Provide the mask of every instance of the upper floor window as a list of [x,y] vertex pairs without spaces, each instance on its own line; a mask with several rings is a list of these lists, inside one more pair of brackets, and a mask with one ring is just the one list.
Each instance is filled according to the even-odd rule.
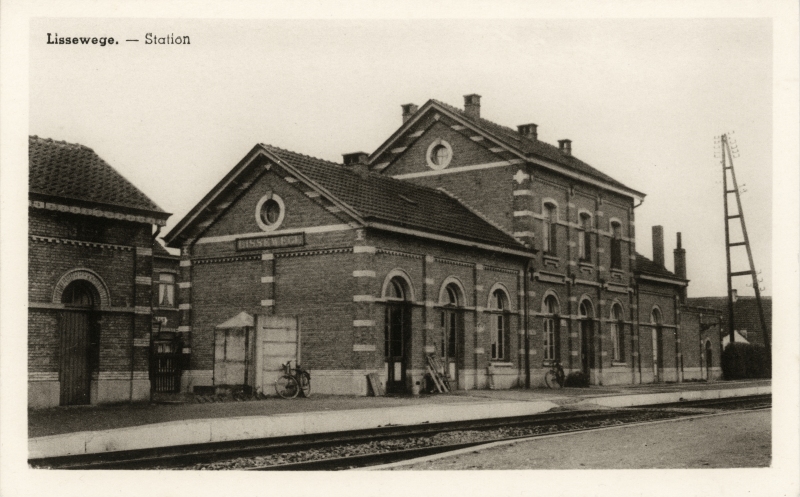
[[611,268],[622,269],[621,231],[621,225],[616,222],[611,222],[611,229],[612,234],[611,243]]
[[580,213],[580,228],[578,242],[578,251],[580,260],[587,261],[591,259],[591,247],[592,219],[590,215],[585,213]]
[[615,303],[612,307],[611,312],[611,320],[610,327],[613,349],[613,360],[619,362],[624,361],[624,320],[622,307],[619,303]]
[[426,152],[426,160],[429,167],[435,170],[443,169],[447,167],[453,158],[453,150],[449,143],[441,139],[435,139],[429,146]]
[[544,227],[543,232],[543,249],[546,254],[556,255],[556,229],[558,216],[557,213],[557,208],[554,204],[546,203],[543,209],[543,223]]
[[559,307],[558,302],[555,296],[549,295],[544,299],[543,312],[545,315],[543,323],[544,327],[544,360],[553,360],[557,358],[557,347],[560,323],[559,322]]
[[654,307],[651,312],[651,324],[658,326],[662,325],[662,315],[660,310],[658,307]]
[[159,294],[158,307],[175,307],[175,275],[168,273],[159,273]]
[[256,210],[255,215],[258,226],[264,231],[272,231],[278,228],[284,220],[285,212],[285,206],[283,201],[279,195],[269,192],[260,199],[256,206]]
[[501,360],[506,359],[506,351],[508,339],[508,317],[507,313],[509,309],[508,297],[504,291],[498,288],[492,292],[490,303],[490,310],[495,311],[491,316],[491,359],[496,360]]

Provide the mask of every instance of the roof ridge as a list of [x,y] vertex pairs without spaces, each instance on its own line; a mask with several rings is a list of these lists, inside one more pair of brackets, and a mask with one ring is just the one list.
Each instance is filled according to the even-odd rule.
[[[435,188],[459,203],[472,213],[480,218],[500,231],[515,239],[516,239],[513,234],[475,208],[474,208],[466,203],[458,196],[448,191],[443,187],[439,187]],[[519,243],[524,246],[522,242]]]
[[[427,191],[431,193],[441,194],[438,188],[434,188],[406,181],[372,171],[366,171],[366,177],[388,183],[392,183],[396,185],[403,185],[404,188],[415,190]],[[265,143],[261,143],[262,146],[269,148],[303,157],[323,163],[332,166],[338,171],[360,178],[365,177],[348,169],[342,164],[306,154],[301,153]]]
[[75,148],[82,149],[93,152],[95,151],[93,149],[85,145],[78,143],[74,143],[63,140],[55,140],[51,138],[44,138],[37,135],[29,135],[29,141],[37,141],[41,143],[47,143],[65,146],[69,148]]
[[594,178],[616,187],[620,187],[633,192],[640,193],[615,179],[607,174],[570,153],[566,155],[555,145],[539,139],[533,139],[520,134],[517,130],[495,122],[482,117],[474,117],[469,115],[462,109],[436,99],[430,99],[429,101],[444,108],[480,128],[482,132],[487,133],[504,142],[509,146],[514,148],[522,155],[526,157],[540,157]]

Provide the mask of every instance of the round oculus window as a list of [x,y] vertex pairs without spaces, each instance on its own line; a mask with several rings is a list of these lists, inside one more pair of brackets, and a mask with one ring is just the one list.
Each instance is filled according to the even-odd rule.
[[280,205],[273,199],[269,199],[262,205],[260,213],[261,219],[264,224],[270,225],[275,224],[278,220],[281,212]]
[[429,167],[436,170],[443,169],[448,166],[453,156],[453,152],[450,144],[443,140],[437,139],[428,147],[426,159]]
[[265,231],[271,231],[277,229],[281,224],[284,218],[285,212],[285,207],[282,200],[278,195],[272,194],[268,194],[261,198],[258,203],[256,209],[256,221],[260,228]]

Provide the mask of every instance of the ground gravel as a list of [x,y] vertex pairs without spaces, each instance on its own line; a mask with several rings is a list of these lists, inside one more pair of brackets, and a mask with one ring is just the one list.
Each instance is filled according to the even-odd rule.
[[417,448],[477,442],[487,442],[508,438],[532,436],[574,430],[581,430],[621,424],[673,418],[690,414],[684,410],[641,410],[620,412],[619,416],[612,419],[571,421],[550,425],[501,427],[483,430],[470,430],[446,432],[425,436],[406,437],[340,445],[258,456],[248,456],[192,465],[181,469],[202,470],[233,470],[272,466],[324,459],[348,457],[358,455],[375,454]]

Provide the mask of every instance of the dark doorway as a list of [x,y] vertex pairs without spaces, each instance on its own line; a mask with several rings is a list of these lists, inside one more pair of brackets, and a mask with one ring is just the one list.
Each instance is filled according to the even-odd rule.
[[67,286],[62,295],[62,303],[68,308],[61,313],[59,322],[60,344],[60,405],[78,405],[90,403],[91,372],[96,370],[99,356],[99,335],[96,324],[96,319],[92,311],[96,298],[96,291],[90,283],[78,279]]
[[592,345],[594,341],[594,331],[593,320],[585,319],[580,322],[581,338],[580,336],[581,371],[588,376],[590,375],[590,370],[592,366],[593,358],[593,349]]
[[651,313],[652,336],[653,370],[654,382],[657,383],[663,381],[663,371],[662,322],[662,316],[660,311],[658,308],[654,308]]
[[590,379],[590,371],[594,362],[594,325],[593,316],[594,318],[593,306],[589,300],[585,300],[580,303],[579,310],[580,322],[580,351],[581,371]]
[[452,283],[445,286],[444,303],[444,308],[441,313],[441,340],[438,347],[443,367],[448,377],[452,389],[458,389],[458,369],[462,352],[461,348],[463,343],[463,299],[460,288]]
[[180,391],[181,368],[180,364],[182,349],[182,342],[179,337],[168,339],[159,339],[152,342],[150,367],[151,391],[161,393],[176,393]]
[[395,275],[384,290],[384,296],[387,300],[385,311],[385,339],[384,352],[386,368],[386,393],[405,393],[407,389],[406,371],[410,355],[411,309],[408,303],[410,299],[410,287],[404,278]]
[[387,367],[386,393],[404,393],[406,389],[406,358],[409,339],[408,335],[409,325],[409,306],[402,304],[391,304],[386,306],[385,356]]

